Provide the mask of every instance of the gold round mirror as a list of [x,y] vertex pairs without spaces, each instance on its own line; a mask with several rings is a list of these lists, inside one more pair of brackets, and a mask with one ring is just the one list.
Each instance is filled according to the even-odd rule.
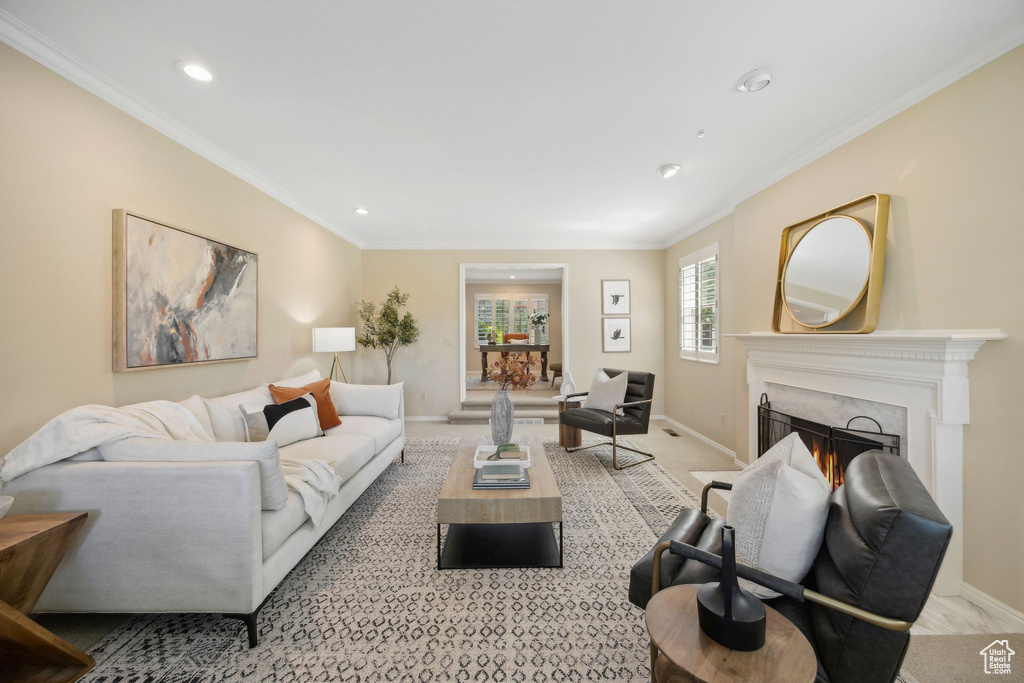
[[860,301],[867,286],[871,260],[871,235],[866,225],[856,218],[844,215],[836,215],[824,218],[813,226],[794,244],[784,267],[782,278],[782,295],[786,310],[795,321],[804,327],[821,328],[834,324],[850,313]]

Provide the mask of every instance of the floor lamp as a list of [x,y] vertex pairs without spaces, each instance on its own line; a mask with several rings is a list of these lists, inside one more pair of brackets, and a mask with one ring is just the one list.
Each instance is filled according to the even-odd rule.
[[313,349],[314,353],[333,352],[334,356],[330,377],[334,381],[339,370],[343,381],[347,383],[347,379],[337,353],[354,351],[356,347],[355,336],[355,327],[330,327],[328,328],[313,328]]

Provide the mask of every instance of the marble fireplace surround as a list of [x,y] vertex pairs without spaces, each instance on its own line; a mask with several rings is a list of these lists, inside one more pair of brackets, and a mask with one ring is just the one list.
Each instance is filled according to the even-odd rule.
[[757,453],[757,408],[762,392],[772,393],[770,385],[780,385],[902,407],[906,410],[906,437],[900,449],[953,526],[954,533],[933,589],[939,595],[960,595],[963,578],[963,462],[962,427],[969,422],[969,387],[966,365],[985,342],[1007,337],[1000,330],[916,330],[912,331],[877,331],[868,335],[840,334],[781,334],[769,332],[724,335],[739,340],[747,349],[746,375],[748,386],[749,454]]

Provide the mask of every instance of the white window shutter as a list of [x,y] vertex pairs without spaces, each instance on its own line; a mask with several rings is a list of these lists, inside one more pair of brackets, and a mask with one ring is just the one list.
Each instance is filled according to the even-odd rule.
[[679,260],[679,350],[680,358],[718,363],[719,317],[718,281],[719,276],[718,245],[714,244]]

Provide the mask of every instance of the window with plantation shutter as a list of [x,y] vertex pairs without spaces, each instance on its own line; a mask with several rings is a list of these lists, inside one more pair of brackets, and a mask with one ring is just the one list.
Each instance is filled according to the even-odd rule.
[[718,275],[719,271],[717,243],[679,260],[679,346],[680,358],[717,363],[719,358],[718,346],[719,338]]
[[[514,333],[531,333],[530,316],[548,311],[548,298],[546,294],[476,294],[475,299],[476,339],[475,346],[479,347],[481,343],[485,343],[489,332]],[[542,326],[542,339],[539,343],[548,343],[548,325]]]

